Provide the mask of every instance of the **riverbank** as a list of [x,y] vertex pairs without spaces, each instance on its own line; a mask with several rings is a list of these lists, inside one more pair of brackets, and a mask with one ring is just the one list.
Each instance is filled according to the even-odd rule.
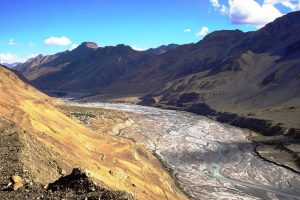
[[90,96],[77,99],[82,102],[96,102],[119,103],[126,103],[138,105],[150,106],[159,108],[172,110],[185,111],[204,116],[219,122],[232,125],[237,127],[251,130],[253,133],[248,135],[248,139],[256,144],[255,151],[257,155],[268,161],[278,164],[294,171],[300,174],[300,120],[300,106],[285,107],[261,109],[259,110],[239,110],[219,108],[219,110],[211,108],[207,104],[201,103],[195,104],[178,102],[174,103],[169,102],[163,103],[154,97],[124,96],[126,97],[99,95]]
[[[254,199],[257,197],[267,199],[272,199],[276,197],[283,199],[287,199],[296,195],[298,190],[298,175],[290,171],[263,160],[256,156],[253,145],[246,137],[248,130],[239,129],[228,125],[219,123],[213,120],[186,112],[182,112],[128,104],[98,103],[85,103],[79,104],[70,102],[71,105],[81,106],[94,109],[107,109],[111,112],[129,112],[131,118],[135,123],[131,126],[122,130],[119,134],[120,137],[129,138],[143,145],[149,150],[154,152],[168,167],[176,177],[183,190],[196,199],[205,199],[216,198],[220,199],[233,198]],[[213,167],[217,164],[220,168],[220,173],[223,177],[223,180],[217,177],[205,172],[214,172]],[[240,184],[249,183],[247,188],[241,187]]]

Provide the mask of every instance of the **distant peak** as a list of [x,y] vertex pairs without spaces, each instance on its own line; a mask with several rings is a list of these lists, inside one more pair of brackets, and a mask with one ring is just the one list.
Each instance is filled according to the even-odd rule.
[[119,44],[115,46],[118,48],[132,48],[130,46],[123,44]]
[[29,62],[36,61],[43,59],[45,57],[47,57],[42,54],[39,54],[38,56],[30,58],[25,62]]
[[211,33],[204,37],[204,40],[208,40],[223,39],[230,37],[234,37],[243,35],[245,33],[240,30],[236,29],[237,30],[225,30],[215,31]]
[[42,54],[39,54],[39,55],[35,57],[38,58],[46,57]]
[[93,49],[99,48],[98,47],[97,43],[93,42],[85,42],[81,43],[82,44],[78,47],[94,48]]
[[176,48],[180,45],[176,44],[175,44],[171,43],[173,44],[163,45],[156,48],[151,48],[145,51],[145,52],[158,55],[163,54]]

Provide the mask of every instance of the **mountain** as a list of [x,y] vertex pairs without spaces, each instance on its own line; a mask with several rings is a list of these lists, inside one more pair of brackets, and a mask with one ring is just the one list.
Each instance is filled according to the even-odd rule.
[[151,48],[143,52],[150,54],[158,55],[163,54],[174,49],[178,47],[180,45],[174,44],[171,44],[167,45],[163,45],[156,48]]
[[148,50],[148,53],[135,51],[128,46],[122,45],[100,48],[93,44],[91,48],[84,44],[73,50],[54,55],[48,62],[34,65],[33,70],[24,71],[28,63],[21,64],[16,68],[21,72],[37,87],[43,90],[52,90],[86,92],[93,94],[107,94],[123,96],[144,96],[153,97],[158,103],[178,106],[182,106],[201,103],[205,103],[216,109],[224,111],[234,111],[258,109],[262,109],[274,106],[291,106],[299,104],[300,68],[298,67],[300,62],[300,23],[300,11],[291,13],[279,18],[256,31],[246,33],[238,30],[226,30],[213,32],[197,43],[178,46],[171,45],[171,50],[164,53],[152,53],[156,52],[164,52],[164,48],[153,50]]
[[[141,199],[165,199],[166,195],[170,199],[187,199],[187,197],[179,191],[173,180],[163,168],[158,160],[142,146],[136,144],[129,140],[98,133],[93,131],[78,123],[58,108],[58,102],[37,90],[21,80],[13,71],[0,65],[0,142],[1,146],[0,169],[0,181],[1,185],[0,198],[5,199],[20,199],[25,196],[30,199],[35,199],[42,196],[47,199],[82,199],[86,198],[97,199],[101,197],[105,199],[133,199],[132,195],[136,195]],[[11,178],[14,182],[14,189],[22,188],[15,192],[5,189]]]
[[76,91],[85,90],[94,91],[98,88],[105,86],[111,83],[119,77],[130,71],[134,71],[134,68],[138,66],[141,61],[145,59],[146,55],[142,52],[135,51],[131,47],[123,45],[118,45],[115,47],[103,47],[105,48],[97,47],[96,43],[87,42],[82,44],[72,51],[68,51],[49,56],[45,56],[37,57],[23,64],[17,66],[16,69],[22,73],[31,81],[31,83],[41,89]]
[[[205,102],[216,108],[229,110],[233,109],[245,109],[262,108],[281,105],[300,103],[299,99],[300,95],[299,91],[300,87],[300,69],[298,66],[300,62],[300,53],[299,49],[300,39],[300,12],[294,12],[277,19],[263,28],[255,32],[244,33],[237,31],[223,31],[215,32],[206,36],[203,40],[197,43],[195,50],[189,49],[186,55],[181,56],[186,59],[182,64],[177,60],[173,63],[167,65],[173,66],[179,63],[179,66],[172,69],[173,71],[180,70],[170,81],[166,84],[162,90],[156,93],[165,102],[172,103]],[[194,97],[180,102],[181,95],[185,95],[189,93],[193,93]],[[187,59],[194,61],[199,60],[194,64]],[[197,51],[206,49],[204,53]],[[192,55],[197,52],[197,57]],[[175,57],[175,54],[167,56]]]

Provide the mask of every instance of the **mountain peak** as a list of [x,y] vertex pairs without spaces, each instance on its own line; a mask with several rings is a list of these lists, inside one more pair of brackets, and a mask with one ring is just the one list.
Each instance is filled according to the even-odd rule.
[[152,54],[158,55],[163,54],[176,48],[180,45],[176,44],[175,44],[171,43],[173,44],[163,45],[156,48],[151,48],[145,51],[146,52]]
[[240,30],[236,29],[237,30],[227,30],[215,31],[209,34],[202,39],[208,41],[220,40],[224,40],[230,38],[235,38],[243,35],[245,33]]
[[97,43],[93,42],[84,42],[80,44],[79,47],[91,48],[94,49],[98,48],[98,47]]

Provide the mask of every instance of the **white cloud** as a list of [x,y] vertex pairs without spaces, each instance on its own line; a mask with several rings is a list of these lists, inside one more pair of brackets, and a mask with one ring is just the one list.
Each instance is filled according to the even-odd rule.
[[18,56],[10,53],[5,53],[7,54],[0,54],[0,63],[11,63],[18,62],[20,59]]
[[223,15],[228,14],[229,10],[228,9],[225,5],[221,5],[220,10],[219,8],[219,12]]
[[131,44],[131,48],[137,51],[144,51],[148,49],[140,47],[132,45]]
[[221,6],[219,2],[219,0],[210,0],[210,4],[211,3],[213,7],[217,8]]
[[4,53],[6,54],[0,54],[0,63],[7,63],[11,64],[9,63],[21,62],[25,61],[25,60],[14,54],[8,53]]
[[8,45],[12,45],[11,46],[16,44],[14,39],[9,39],[8,44]]
[[[215,11],[219,11],[222,15],[228,14],[228,7],[222,4],[220,4],[219,0],[210,0],[211,5],[214,7]],[[209,12],[210,14],[210,9]]]
[[202,27],[198,33],[196,33],[196,36],[203,36],[207,35],[207,34],[209,31],[208,27]]
[[191,32],[192,30],[188,28],[183,31],[185,32]]
[[258,28],[259,28],[270,22],[274,21],[274,20],[279,17],[283,15],[282,14],[274,5],[269,3],[269,4],[264,3],[261,5],[257,2],[254,0],[229,0],[229,7],[230,5],[229,11],[231,22],[234,24],[242,24],[254,26]]
[[7,63],[9,64],[19,62],[24,62],[31,58],[38,56],[35,54],[31,54],[25,57],[21,57],[15,54],[7,53],[5,53],[1,54],[0,52],[0,63]]
[[70,48],[69,50],[72,50],[78,47],[78,44],[73,43]]
[[52,36],[53,37],[50,37],[44,40],[44,44],[49,45],[53,45],[66,46],[71,44],[72,43],[69,38],[68,38],[64,36],[60,37],[56,37]]
[[281,4],[281,5],[286,7],[292,10],[293,11],[295,11],[300,10],[300,0],[264,0],[264,2],[262,3],[267,4],[275,5],[277,4]]

